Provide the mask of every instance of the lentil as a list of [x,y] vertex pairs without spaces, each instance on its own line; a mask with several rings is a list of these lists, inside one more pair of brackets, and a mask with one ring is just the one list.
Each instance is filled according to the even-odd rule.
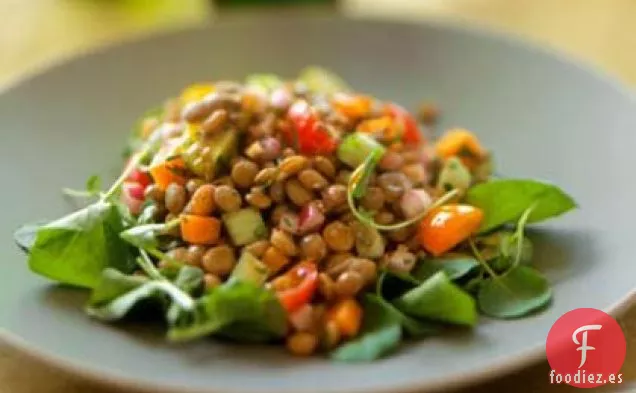
[[183,247],[177,247],[167,252],[166,255],[169,258],[178,262],[182,262],[183,263],[187,262],[187,248]]
[[222,281],[218,276],[211,274],[207,273],[209,274],[204,274],[204,285],[207,291],[215,288],[221,285]]
[[239,210],[241,206],[241,197],[237,190],[229,186],[223,185],[215,188],[214,201],[219,208],[225,212],[233,212]]
[[337,295],[341,298],[346,298],[355,296],[364,286],[364,280],[362,276],[358,273],[354,271],[346,271],[340,274],[335,284],[335,291]]
[[259,170],[258,165],[251,161],[246,159],[242,159],[232,166],[231,176],[233,181],[238,187],[243,188],[249,188],[252,184]]
[[204,216],[209,215],[214,211],[215,207],[214,197],[215,191],[215,187],[210,184],[204,184],[197,188],[193,194],[184,211],[189,214],[200,215]]
[[176,183],[171,183],[167,188],[165,194],[165,203],[166,207],[170,213],[177,214],[181,213],[185,205],[186,201],[186,192],[185,188],[181,185]]
[[295,174],[299,172],[307,167],[309,163],[308,159],[304,156],[298,155],[292,155],[287,157],[280,163],[279,168],[280,172],[287,177]]
[[233,248],[227,245],[219,245],[208,250],[202,257],[202,266],[205,271],[220,277],[226,277],[233,269],[236,262]]
[[346,203],[347,195],[347,191],[346,186],[338,184],[329,186],[323,191],[322,196],[323,202],[325,209],[330,210],[343,205]]
[[327,180],[317,171],[314,169],[305,169],[299,173],[298,178],[300,182],[304,187],[308,189],[319,190],[327,186],[328,184]]
[[160,189],[157,185],[153,184],[151,184],[145,189],[144,194],[145,198],[151,199],[157,203],[162,204],[164,203],[165,193],[164,191]]
[[275,273],[285,267],[291,261],[288,257],[276,247],[270,246],[265,252],[262,257],[262,261],[270,270],[270,272]]
[[186,184],[186,188],[188,195],[192,196],[199,187],[206,183],[201,179],[190,179]]
[[366,192],[361,201],[362,206],[366,209],[372,211],[378,211],[383,207],[385,199],[383,190],[378,187],[369,187]]
[[270,243],[277,248],[283,253],[287,256],[291,257],[297,255],[298,251],[293,239],[290,235],[283,231],[275,228],[272,232],[270,239]]
[[259,185],[263,185],[268,184],[274,181],[278,172],[277,168],[272,167],[268,167],[259,171],[257,175],[255,176],[254,181],[255,183]]
[[245,196],[246,201],[252,206],[258,209],[264,210],[270,207],[272,203],[271,198],[265,194],[261,188],[252,188],[251,192]]
[[244,250],[251,253],[251,254],[257,258],[261,258],[270,245],[269,241],[265,240],[258,240],[244,247]]
[[327,349],[332,349],[336,347],[340,342],[341,338],[341,334],[338,325],[335,321],[330,321],[326,322],[324,330],[324,344]]
[[354,246],[355,238],[353,231],[349,226],[339,221],[333,221],[324,228],[323,233],[323,237],[328,247],[334,251],[341,252],[349,251]]
[[226,110],[222,109],[218,109],[213,112],[205,119],[201,125],[201,128],[205,135],[210,136],[215,134],[219,132],[224,128],[228,121],[228,114]]
[[197,123],[205,119],[211,113],[212,109],[208,102],[202,101],[197,101],[186,104],[182,110],[181,117],[190,123]]
[[313,194],[305,188],[302,185],[297,179],[289,179],[285,184],[285,190],[286,194],[290,201],[296,205],[301,207],[305,205],[310,202],[313,198]]
[[323,156],[317,156],[313,158],[313,166],[324,176],[330,179],[334,178],[336,172],[336,168],[332,161],[327,158]]
[[198,245],[192,245],[188,247],[187,252],[184,258],[185,262],[186,262],[190,265],[196,266],[200,266],[202,261],[203,256],[206,252],[206,248],[202,246]]
[[319,281],[319,291],[322,296],[326,301],[330,301],[335,298],[336,294],[335,289],[335,284],[330,276],[324,273],[320,273],[318,277]]
[[325,242],[321,236],[317,233],[313,233],[305,236],[301,239],[300,243],[301,253],[304,258],[312,260],[318,262],[325,258],[327,254],[327,247]]
[[318,343],[317,337],[313,334],[305,332],[301,332],[299,333],[295,333],[288,337],[287,342],[287,347],[290,352],[294,355],[299,356],[308,356],[314,353],[317,347]]
[[285,189],[284,184],[283,182],[275,181],[270,187],[269,192],[270,198],[271,198],[273,202],[279,203],[283,203],[285,200]]

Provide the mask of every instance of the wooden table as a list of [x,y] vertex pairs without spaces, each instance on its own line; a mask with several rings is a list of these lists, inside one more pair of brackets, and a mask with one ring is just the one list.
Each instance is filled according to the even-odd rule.
[[[460,19],[513,33],[555,47],[596,64],[630,84],[636,84],[636,28],[636,0],[342,0],[342,11],[349,14],[415,19],[430,18]],[[142,34],[194,24],[208,23],[218,13],[204,0],[0,0],[3,21],[0,25],[0,85],[82,51]],[[113,390],[53,369],[0,343],[0,393],[81,393],[86,392],[105,393]],[[471,392],[573,392],[578,390],[547,384],[547,364],[541,364],[535,367],[471,390]],[[636,305],[627,308],[619,318],[628,338],[628,357],[623,370],[626,379],[636,381]],[[623,385],[621,389],[599,389],[610,392],[636,390],[636,386]]]

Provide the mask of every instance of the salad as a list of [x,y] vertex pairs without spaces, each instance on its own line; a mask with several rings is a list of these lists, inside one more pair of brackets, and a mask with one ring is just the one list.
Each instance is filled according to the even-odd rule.
[[98,176],[91,176],[84,190],[64,190],[67,195],[85,201],[84,207],[54,221],[23,226],[14,233],[18,245],[27,253],[30,270],[57,282],[91,290],[85,309],[88,316],[111,323],[142,313],[149,323],[164,323],[169,341],[179,342],[210,338],[252,343],[279,343],[299,357],[321,353],[340,361],[370,361],[394,351],[404,339],[434,336],[452,325],[471,329],[481,317],[509,319],[530,315],[551,303],[552,291],[546,278],[532,266],[532,244],[525,233],[526,225],[556,217],[577,207],[575,201],[557,186],[537,180],[503,178],[494,174],[492,155],[473,132],[463,129],[436,130],[436,107],[425,105],[419,119],[396,102],[383,100],[355,90],[327,69],[309,67],[291,81],[269,74],[250,75],[244,82],[220,81],[190,85],[160,108],[147,113],[131,133],[121,177],[104,189]]

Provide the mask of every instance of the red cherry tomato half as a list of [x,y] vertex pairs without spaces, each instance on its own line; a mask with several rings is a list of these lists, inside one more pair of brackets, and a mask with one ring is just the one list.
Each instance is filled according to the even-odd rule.
[[144,201],[144,190],[140,184],[136,183],[127,182],[122,185],[121,199],[124,204],[129,210],[131,214],[136,215],[140,214]]
[[288,111],[288,117],[291,121],[293,125],[292,129],[287,130],[286,135],[287,143],[293,145],[297,145],[300,151],[305,154],[327,154],[333,152],[336,147],[336,140],[318,123],[318,118],[313,108],[305,100],[300,100],[293,103]]
[[149,174],[137,168],[136,168],[134,169],[133,169],[128,177],[128,181],[133,182],[140,184],[144,189],[146,187],[153,182]]
[[399,105],[394,103],[391,103],[386,106],[386,113],[395,119],[401,121],[403,125],[403,129],[402,142],[409,144],[416,144],[422,142],[422,134],[414,117],[405,109]]
[[302,261],[286,273],[283,277],[290,279],[292,285],[290,288],[281,290],[277,292],[278,297],[281,304],[288,313],[292,313],[310,301],[316,291],[318,282],[318,270],[315,263],[311,261]]

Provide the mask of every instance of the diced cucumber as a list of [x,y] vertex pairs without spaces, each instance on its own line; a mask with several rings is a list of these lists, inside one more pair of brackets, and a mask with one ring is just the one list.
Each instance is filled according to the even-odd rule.
[[298,80],[306,85],[310,91],[329,95],[341,92],[346,92],[351,90],[351,87],[338,75],[332,71],[321,67],[313,66],[309,66],[302,70],[298,78]]
[[230,275],[229,280],[233,280],[252,283],[260,286],[266,281],[269,272],[267,266],[260,260],[247,251],[244,251],[241,256],[237,264]]
[[367,134],[358,132],[349,135],[341,142],[338,148],[337,155],[340,160],[353,168],[355,168],[361,164],[372,152],[377,151],[378,161],[384,154],[387,149],[371,136]]
[[267,238],[268,232],[264,222],[260,214],[257,210],[250,208],[246,208],[234,212],[228,213],[223,215],[223,221],[226,229],[232,241],[235,246],[240,246],[248,244],[260,239]]
[[202,139],[191,144],[183,154],[183,157],[189,169],[198,176],[208,179],[213,179],[216,175],[225,165],[229,165],[230,160],[236,155],[238,138],[235,130],[229,129],[214,136],[208,139]]
[[449,191],[452,189],[465,190],[469,188],[472,181],[472,177],[469,170],[465,167],[460,159],[456,157],[450,157],[444,164],[440,172],[437,184],[438,189],[442,191]]
[[256,88],[261,90],[266,93],[267,93],[283,84],[283,80],[278,76],[274,74],[250,74],[246,79],[246,84],[250,87]]

